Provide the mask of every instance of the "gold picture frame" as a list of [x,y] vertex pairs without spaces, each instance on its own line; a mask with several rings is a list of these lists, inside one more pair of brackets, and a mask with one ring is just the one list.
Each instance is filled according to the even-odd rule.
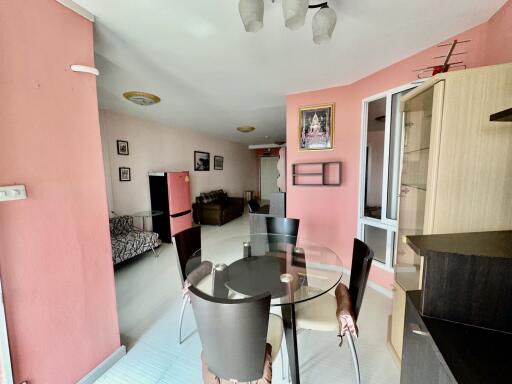
[[327,103],[316,105],[299,107],[299,119],[298,133],[299,151],[313,151],[334,150],[335,118],[335,103]]

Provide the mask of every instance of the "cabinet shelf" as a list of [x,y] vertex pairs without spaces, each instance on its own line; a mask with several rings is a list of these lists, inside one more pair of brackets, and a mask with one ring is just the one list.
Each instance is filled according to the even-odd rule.
[[404,151],[404,154],[409,154],[417,152],[426,151],[427,151],[431,148],[429,147],[423,147],[425,148],[421,148],[413,150],[408,151]]
[[426,191],[427,186],[423,184],[412,184],[402,183],[403,186],[417,189],[421,190]]

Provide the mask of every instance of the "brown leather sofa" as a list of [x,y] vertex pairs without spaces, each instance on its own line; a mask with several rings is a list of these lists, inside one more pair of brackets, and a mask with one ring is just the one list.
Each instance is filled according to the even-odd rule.
[[230,197],[222,190],[217,190],[206,193],[201,193],[200,196],[196,197],[196,201],[193,205],[193,217],[195,223],[205,225],[222,225],[234,219],[243,215],[244,209],[244,198]]

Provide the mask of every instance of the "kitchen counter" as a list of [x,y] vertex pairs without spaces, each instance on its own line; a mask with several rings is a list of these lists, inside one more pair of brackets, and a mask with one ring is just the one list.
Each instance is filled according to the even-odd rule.
[[494,257],[512,258],[512,230],[508,231],[476,232],[463,233],[427,235],[407,236],[407,242],[416,252],[422,256],[427,256],[428,254],[445,253],[451,253],[455,254]]

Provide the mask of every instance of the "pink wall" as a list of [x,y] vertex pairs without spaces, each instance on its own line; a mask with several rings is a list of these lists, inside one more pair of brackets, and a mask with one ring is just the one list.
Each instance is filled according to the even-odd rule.
[[[319,241],[327,245],[343,258],[345,267],[350,267],[352,242],[357,233],[361,116],[362,99],[413,81],[416,75],[414,69],[432,65],[432,57],[439,55],[439,48],[431,47],[360,80],[349,85],[291,95],[287,99],[287,170],[291,173],[291,164],[298,162],[329,161],[339,160],[343,161],[343,178],[341,187],[318,188],[298,187],[291,186],[291,177],[288,177],[287,209],[288,217],[301,218],[300,233],[302,237]],[[473,40],[467,47],[469,53],[464,59],[469,67],[474,67],[512,61],[512,0],[504,5],[489,21],[460,34],[453,38]],[[298,120],[298,107],[323,103],[336,102],[334,150],[317,152],[299,152],[297,132]],[[393,274],[373,266],[370,279],[390,290],[393,279]]]
[[67,384],[76,382],[120,346],[117,318],[99,126],[95,76],[70,72],[70,64],[94,65],[92,24],[53,0],[2,1],[0,16],[0,83],[4,95],[0,112],[1,129],[0,150],[0,185],[26,184],[28,196],[26,200],[0,203],[0,269],[3,286],[15,381],[28,380],[33,384]]

